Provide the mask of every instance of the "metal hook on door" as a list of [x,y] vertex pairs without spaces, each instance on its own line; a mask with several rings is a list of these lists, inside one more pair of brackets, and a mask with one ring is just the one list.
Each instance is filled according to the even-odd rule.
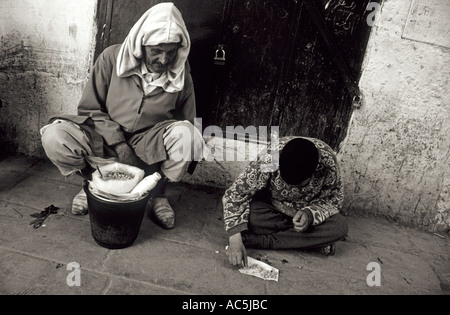
[[226,54],[224,48],[223,50],[223,45],[219,45],[219,48],[216,50],[214,60],[214,65],[218,65],[223,66],[225,65],[226,58]]
[[359,91],[359,93],[353,97],[352,104],[353,107],[358,109],[362,107],[364,103],[364,97],[361,91]]

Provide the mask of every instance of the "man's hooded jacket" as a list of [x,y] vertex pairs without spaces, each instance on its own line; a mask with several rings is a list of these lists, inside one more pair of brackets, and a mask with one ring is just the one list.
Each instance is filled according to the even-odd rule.
[[[78,115],[67,115],[55,117],[69,120],[78,124],[86,131],[90,139],[95,154],[101,157],[104,155],[104,145],[111,147],[122,142],[128,141],[132,145],[142,132],[154,132],[153,143],[147,144],[155,150],[149,150],[149,155],[141,158],[149,164],[160,162],[166,158],[162,136],[166,127],[177,120],[187,120],[193,123],[196,112],[194,87],[187,59],[191,45],[188,32],[179,10],[171,3],[160,3],[149,9],[135,24],[122,44],[113,45],[105,49],[96,61],[78,106]],[[143,77],[141,69],[143,54],[143,46],[177,42],[179,45],[177,56],[170,69],[154,82],[155,86],[151,93],[145,94],[143,87]]]

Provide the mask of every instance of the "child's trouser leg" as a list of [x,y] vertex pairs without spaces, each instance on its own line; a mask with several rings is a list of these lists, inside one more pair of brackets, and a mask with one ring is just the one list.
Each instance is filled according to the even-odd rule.
[[338,214],[331,217],[321,224],[316,226],[311,226],[304,232],[296,232],[293,228],[292,218],[278,211],[270,204],[260,201],[252,201],[249,221],[249,230],[243,233],[244,244],[248,247],[270,249],[285,249],[316,248],[326,246],[344,238],[347,234],[348,230],[348,226],[345,219],[342,215]]

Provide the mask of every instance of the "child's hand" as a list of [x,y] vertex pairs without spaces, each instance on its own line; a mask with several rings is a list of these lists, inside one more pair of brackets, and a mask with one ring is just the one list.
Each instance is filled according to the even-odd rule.
[[309,225],[309,217],[306,211],[300,210],[298,211],[297,211],[293,218],[294,230],[298,232],[302,232],[306,231]]
[[237,232],[237,234],[231,236],[229,239],[228,256],[230,264],[238,266],[247,266],[247,259],[246,250],[242,240],[241,234]]

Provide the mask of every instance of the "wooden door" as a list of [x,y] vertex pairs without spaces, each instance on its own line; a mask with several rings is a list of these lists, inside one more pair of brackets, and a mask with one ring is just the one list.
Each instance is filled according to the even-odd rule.
[[[352,111],[352,95],[346,87],[340,66],[336,64],[335,51],[330,51],[329,43],[319,31],[317,23],[303,0],[172,0],[182,13],[191,37],[192,48],[189,60],[192,70],[197,100],[198,116],[203,118],[203,126],[216,125],[225,130],[225,126],[279,126],[281,135],[300,135],[320,138],[336,149],[345,136]],[[353,80],[357,81],[370,29],[366,22],[369,12],[365,9],[370,0],[313,0],[330,37],[336,45]],[[132,26],[149,7],[163,1],[133,0],[99,0],[98,14],[99,34],[97,39],[96,56],[109,45],[122,42]],[[219,45],[223,45],[226,58],[225,65],[215,65],[214,56]]]

